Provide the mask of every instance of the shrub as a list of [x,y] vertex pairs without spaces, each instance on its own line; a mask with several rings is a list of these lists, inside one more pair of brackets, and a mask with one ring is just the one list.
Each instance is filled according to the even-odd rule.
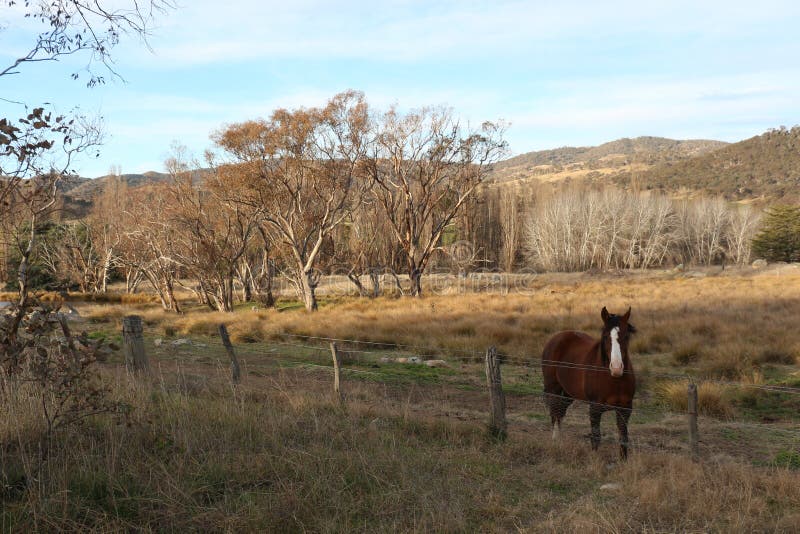
[[[734,412],[729,399],[728,393],[722,385],[711,382],[701,382],[698,386],[698,413],[709,416],[726,419],[732,417]],[[671,410],[677,412],[686,412],[688,408],[688,381],[672,381],[657,384],[655,390],[657,397]]]
[[673,351],[673,359],[676,364],[684,366],[697,361],[700,357],[701,350],[696,343],[684,345]]

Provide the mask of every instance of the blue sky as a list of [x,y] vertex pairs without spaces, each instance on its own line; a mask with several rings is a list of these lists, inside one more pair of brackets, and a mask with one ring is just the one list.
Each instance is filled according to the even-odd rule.
[[[28,66],[18,75],[0,79],[0,97],[30,103],[51,102],[64,111],[78,105],[83,112],[103,115],[107,138],[99,159],[76,161],[75,170],[90,177],[106,174],[113,164],[127,173],[161,170],[171,143],[176,140],[198,155],[211,146],[209,135],[224,124],[268,115],[276,107],[319,106],[335,93],[350,88],[364,91],[373,107],[384,109],[393,103],[405,108],[445,103],[467,122],[502,119],[510,123],[507,136],[513,154],[567,145],[593,145],[618,138],[645,135],[737,141],[781,125],[800,124],[800,5],[797,1],[570,1],[346,1],[300,0],[291,2],[178,0],[183,4],[175,11],[159,18],[146,47],[137,39],[127,39],[115,50],[116,68],[125,78],[90,90],[68,75],[85,65],[85,60]],[[35,33],[35,28],[4,5],[0,10],[0,59],[4,67]],[[15,115],[16,107],[0,100],[0,116]]]

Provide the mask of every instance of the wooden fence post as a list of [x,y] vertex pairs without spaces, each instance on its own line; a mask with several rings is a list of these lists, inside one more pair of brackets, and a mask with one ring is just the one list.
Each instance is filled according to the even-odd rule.
[[135,315],[130,315],[123,318],[123,338],[124,352],[126,367],[129,371],[136,373],[143,373],[149,371],[149,364],[144,345],[142,320],[141,316]]
[[490,398],[490,416],[489,431],[495,437],[502,440],[506,438],[507,434],[507,424],[505,412],[505,399],[502,387],[500,364],[496,348],[493,346],[487,350],[486,357],[486,375]]
[[334,372],[334,384],[333,386],[334,392],[339,401],[339,402],[343,402],[343,396],[340,387],[340,371],[341,361],[339,353],[335,342],[331,342],[330,347],[332,356]]
[[690,447],[693,458],[697,458],[699,454],[698,421],[698,396],[697,385],[694,383],[688,383],[688,399],[687,408],[689,428]]
[[231,378],[234,384],[239,384],[241,380],[241,371],[239,362],[232,345],[225,324],[219,324],[218,328],[220,337],[228,355],[231,363]]

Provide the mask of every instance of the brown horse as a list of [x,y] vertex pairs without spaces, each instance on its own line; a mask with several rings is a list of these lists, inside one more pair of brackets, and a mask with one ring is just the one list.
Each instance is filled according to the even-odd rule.
[[574,399],[588,402],[590,406],[591,442],[593,450],[597,450],[600,442],[600,423],[603,412],[615,410],[620,442],[620,454],[623,459],[627,458],[628,444],[627,424],[632,410],[632,403],[635,392],[635,377],[628,353],[629,336],[637,330],[629,321],[631,309],[621,316],[610,314],[605,307],[600,311],[603,322],[602,337],[598,340],[585,333],[576,331],[562,331],[550,338],[543,350],[542,363],[545,402],[550,411],[554,440],[558,437],[562,419]]

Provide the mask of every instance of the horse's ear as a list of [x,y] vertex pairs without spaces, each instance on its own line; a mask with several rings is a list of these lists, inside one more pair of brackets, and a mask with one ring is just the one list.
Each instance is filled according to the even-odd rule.
[[623,316],[624,322],[625,320],[626,324],[629,319],[631,314],[631,308],[629,305],[629,308],[625,314]]
[[607,322],[609,318],[609,314],[605,306],[604,306],[601,311],[601,317],[604,323],[608,323]]

